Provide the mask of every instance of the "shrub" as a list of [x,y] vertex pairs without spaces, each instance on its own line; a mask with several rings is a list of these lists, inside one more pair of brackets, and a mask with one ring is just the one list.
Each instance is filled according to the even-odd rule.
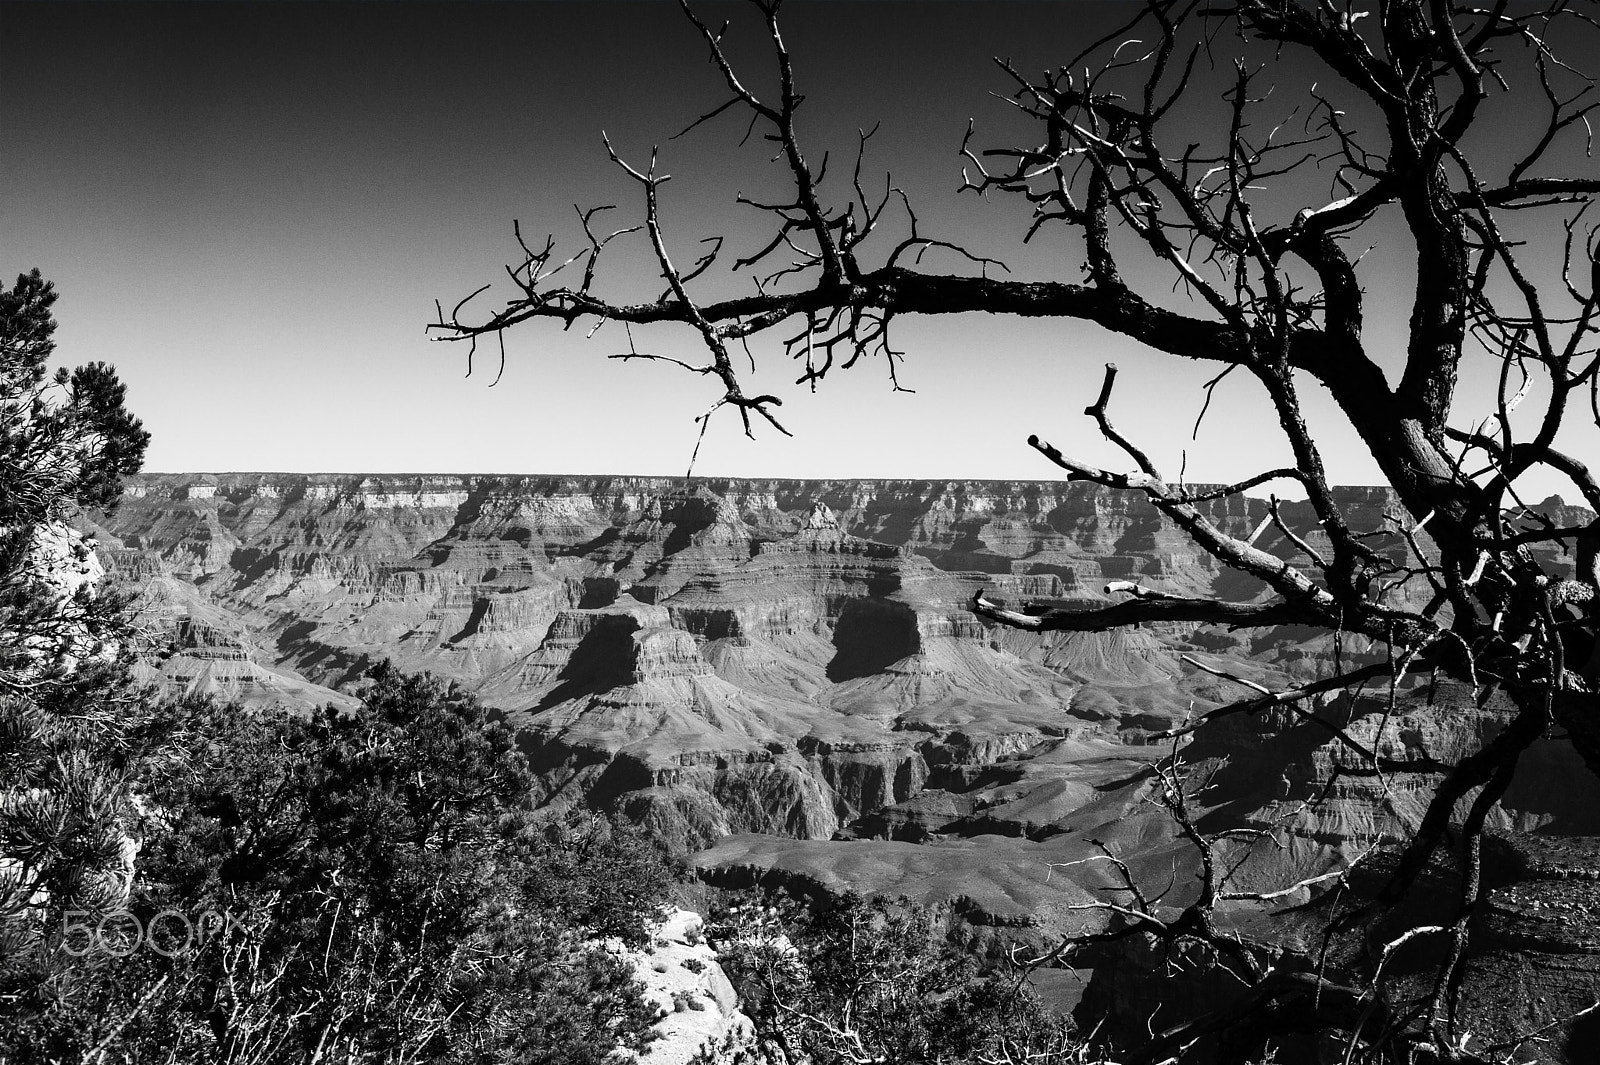
[[715,911],[708,932],[719,951],[721,960],[761,1038],[781,1048],[792,1060],[806,1058],[822,1065],[872,1060],[888,1065],[924,1065],[953,1061],[1027,1061],[1045,1065],[1086,1060],[1068,1020],[1052,1015],[1032,994],[1021,971],[984,967],[974,955],[951,942],[926,914],[907,903],[849,896],[812,911],[777,897],[736,904]]
[[57,1012],[36,1028],[31,1045],[5,1047],[16,1063],[73,1057],[103,1043],[111,1061],[188,1060],[271,1063],[312,1060],[470,1062],[513,1060],[598,1065],[619,1045],[641,1046],[652,1018],[624,964],[594,944],[601,934],[640,942],[670,881],[668,864],[638,833],[584,813],[555,817],[531,809],[528,769],[511,732],[457,687],[381,667],[358,710],[297,716],[201,703],[172,708],[167,734],[182,740],[145,775],[147,837],[127,923],[150,933],[125,958],[101,967],[79,1009]]

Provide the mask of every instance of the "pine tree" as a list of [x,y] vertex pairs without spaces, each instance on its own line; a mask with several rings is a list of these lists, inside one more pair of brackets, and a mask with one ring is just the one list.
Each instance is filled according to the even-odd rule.
[[81,507],[115,505],[122,477],[138,470],[149,435],[124,407],[125,390],[111,367],[99,362],[50,374],[57,293],[36,269],[0,292],[0,1014],[19,1027],[68,1005],[96,959],[74,948],[65,932],[70,924],[96,925],[122,905],[128,894],[136,845],[128,830],[131,816],[128,773],[142,715],[124,663],[127,626],[118,602],[97,589],[102,570],[89,544],[70,525]]

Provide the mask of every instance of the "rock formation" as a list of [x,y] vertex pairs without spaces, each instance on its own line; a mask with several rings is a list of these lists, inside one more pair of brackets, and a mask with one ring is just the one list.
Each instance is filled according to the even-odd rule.
[[[1180,653],[1265,685],[1290,685],[1327,668],[1332,640],[1303,630],[1157,626],[1104,634],[1028,634],[980,622],[966,607],[972,593],[1051,605],[1102,603],[1108,580],[1247,601],[1262,591],[1204,554],[1139,496],[1069,483],[224,474],[143,476],[129,483],[122,507],[94,529],[168,635],[169,653],[148,668],[168,682],[258,701],[323,702],[380,658],[455,678],[520,726],[546,803],[616,807],[692,848],[708,879],[881,887],[955,905],[975,924],[1061,931],[1083,920],[1063,906],[1106,883],[1093,864],[1049,872],[1091,853],[1091,839],[1123,849],[1135,871],[1163,881],[1192,859],[1148,796],[1151,735],[1249,691],[1180,661]],[[1461,758],[1506,721],[1492,705],[1439,714],[1407,691],[1387,718],[1373,696],[1320,707],[1369,741],[1423,759],[1416,773],[1383,780],[1358,773],[1326,731],[1284,711],[1227,718],[1198,732],[1186,757],[1217,775],[1207,825],[1273,826],[1282,845],[1247,863],[1244,874],[1264,884],[1332,865],[1409,829],[1439,765]],[[1600,833],[1600,787],[1554,740],[1526,757],[1501,827]],[[1270,551],[1294,551],[1258,499],[1235,497],[1206,504],[1212,521]],[[1386,490],[1353,488],[1339,494],[1353,527],[1381,549],[1400,549]],[[1314,546],[1321,535],[1307,507],[1288,504],[1284,520]]]
[[[6,581],[8,621],[0,635],[0,659],[14,675],[8,679],[24,685],[43,673],[73,671],[83,660],[106,656],[113,649],[100,646],[85,618],[84,606],[96,597],[105,572],[93,539],[62,523],[54,522],[28,527],[0,528],[0,550],[16,560],[13,577]],[[32,615],[30,623],[21,624],[9,612],[18,608],[8,600],[12,595],[38,596],[37,603],[23,608]]]
[[[1191,701],[1173,654],[1175,633],[1138,632],[1034,639],[983,625],[965,607],[974,588],[1047,601],[1099,601],[1105,579],[1135,577],[1171,590],[1205,590],[1228,578],[1137,498],[1072,485],[941,482],[685,482],[644,479],[150,475],[130,483],[123,507],[98,530],[170,646],[148,669],[170,683],[252,701],[322,702],[381,657],[452,676],[524,725],[551,801],[614,801],[668,834],[699,843],[744,830],[823,839],[841,832],[872,834],[884,809],[909,817],[921,792],[961,773],[1073,734],[1132,741],[1179,718]],[[1233,529],[1260,522],[1260,504],[1238,500],[1215,505],[1217,519]]]
[[656,1008],[657,1018],[652,1027],[653,1038],[639,1054],[619,1050],[617,1058],[643,1065],[730,1065],[757,1062],[755,1027],[740,1009],[735,991],[719,964],[714,950],[703,940],[703,919],[694,911],[674,909],[652,929],[649,943],[637,952],[614,948],[632,968],[647,1000]]
[[[801,894],[853,890],[907,895],[967,923],[976,936],[1042,943],[1106,920],[1103,911],[1073,909],[1114,886],[1099,847],[1121,854],[1132,875],[1181,904],[1197,855],[1151,798],[1154,734],[1251,692],[1179,657],[1273,688],[1324,672],[1335,649],[1329,636],[1289,628],[1242,630],[1175,624],[1100,634],[1028,634],[983,623],[966,608],[972,593],[1057,607],[1104,602],[1107,581],[1248,601],[1262,591],[1206,556],[1138,496],[1067,483],[671,480],[665,478],[234,475],[148,475],[129,482],[122,507],[91,529],[162,647],[141,666],[151,681],[254,703],[322,704],[380,659],[453,677],[519,725],[545,803],[617,808],[691,849],[701,877],[717,885],[779,884]],[[1412,768],[1377,775],[1320,726],[1284,709],[1220,718],[1195,732],[1182,757],[1212,785],[1195,806],[1201,830],[1265,829],[1253,850],[1228,854],[1239,887],[1265,891],[1341,865],[1413,828],[1440,773],[1505,727],[1509,709],[1422,677],[1402,689],[1326,699],[1309,707],[1361,743]],[[1596,991],[1589,848],[1574,858],[1552,840],[1600,833],[1600,785],[1558,736],[1530,749],[1494,826],[1507,836],[1466,996],[1498,1038],[1580,1010]],[[679,982],[662,993],[664,1038],[646,1060],[675,1061],[713,1044],[738,1050],[744,1030],[698,954],[685,925],[668,927],[644,965]],[[1208,1005],[1214,986],[1173,984],[1131,939],[1093,963],[1086,998],[1137,1033],[1154,1001],[1173,1019]],[[1286,556],[1294,549],[1257,500],[1238,497],[1205,505],[1218,526]],[[1387,491],[1357,488],[1339,494],[1352,526],[1381,550],[1402,550]],[[1225,916],[1252,934],[1293,937],[1293,927],[1253,910]],[[1288,504],[1285,522],[1314,547],[1322,537],[1308,509]],[[1569,1047],[1592,1034],[1582,1020],[1549,1030]],[[1588,517],[1552,499],[1543,508],[1564,526]],[[1348,660],[1372,660],[1372,651],[1350,641],[1337,648]]]

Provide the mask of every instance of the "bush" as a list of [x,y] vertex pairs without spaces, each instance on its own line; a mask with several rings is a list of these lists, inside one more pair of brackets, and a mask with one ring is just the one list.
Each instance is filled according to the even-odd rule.
[[543,816],[529,804],[529,772],[511,734],[468,695],[429,677],[407,677],[385,667],[377,670],[360,710],[298,717],[197,702],[174,708],[167,723],[170,744],[144,777],[146,841],[125,928],[142,932],[127,956],[100,966],[73,1003],[33,1015],[30,1031],[0,1048],[0,1056],[18,1062],[74,1058],[103,1043],[110,1061],[189,1060],[266,1063],[314,1060],[471,1062],[513,1060],[599,1065],[618,1045],[642,1045],[651,1016],[624,964],[594,944],[598,934],[640,941],[671,881],[663,855],[634,831],[588,815]]
[[792,1060],[809,1059],[820,1065],[840,1065],[870,1059],[888,1065],[926,1065],[954,1061],[1026,1061],[1046,1065],[1087,1060],[1069,1022],[1044,1008],[1026,985],[1024,972],[984,967],[974,955],[949,941],[922,911],[906,903],[851,896],[812,911],[775,896],[718,908],[707,931],[761,1038],[779,1047]]

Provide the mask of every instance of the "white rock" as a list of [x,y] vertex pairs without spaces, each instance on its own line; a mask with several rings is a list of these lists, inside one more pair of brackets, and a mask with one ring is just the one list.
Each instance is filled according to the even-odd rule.
[[651,937],[642,951],[616,949],[622,958],[630,963],[647,999],[655,1004],[660,1015],[653,1028],[659,1035],[638,1054],[618,1050],[618,1058],[644,1065],[685,1065],[696,1060],[725,1065],[752,1060],[755,1049],[755,1026],[740,1009],[734,989],[717,961],[717,954],[703,939],[703,918],[692,910],[674,909],[651,932]]
[[105,657],[110,653],[91,639],[87,629],[74,615],[73,601],[82,591],[92,598],[106,571],[94,550],[94,541],[83,537],[67,524],[55,522],[33,526],[22,568],[24,579],[55,602],[61,611],[54,622],[33,633],[21,635],[20,644],[40,667],[58,666],[70,670],[86,657]]

